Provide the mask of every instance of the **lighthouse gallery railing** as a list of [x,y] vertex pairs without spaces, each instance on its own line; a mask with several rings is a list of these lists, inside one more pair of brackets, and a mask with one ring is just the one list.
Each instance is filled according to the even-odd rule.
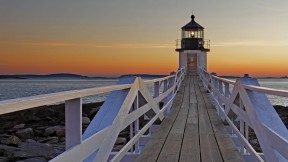
[[[165,114],[170,108],[174,98],[185,76],[185,70],[184,68],[173,74],[164,78],[149,80],[143,80],[137,76],[131,84],[126,84],[103,87],[80,90],[69,91],[31,97],[27,97],[18,99],[2,101],[0,103],[0,115],[8,113],[56,103],[65,101],[65,117],[66,151],[50,161],[56,162],[71,161],[95,161],[100,162],[107,161],[109,157],[111,161],[120,161],[125,156],[128,151],[131,153],[139,153],[139,140],[143,135],[152,125],[157,119],[162,120]],[[117,91],[120,92],[125,91],[125,98],[117,111],[116,116],[111,119],[112,123],[93,133],[82,137],[82,98],[88,96]],[[131,138],[125,146],[118,152],[111,156],[112,150],[119,133],[130,125],[130,133],[132,128],[133,130]],[[151,117],[148,123],[140,129],[139,126],[139,118],[149,111],[153,111],[155,115]],[[149,91],[147,86],[153,84],[154,84],[154,97]],[[141,105],[139,104],[140,96],[145,99],[146,103]],[[164,103],[163,107],[159,107],[160,102]],[[92,121],[88,127],[92,124],[97,115]],[[90,127],[93,129],[93,125]]]
[[[199,68],[200,78],[202,79],[205,89],[209,91],[214,102],[218,112],[222,119],[228,122],[233,131],[238,137],[241,143],[241,151],[244,155],[247,154],[251,155],[253,161],[265,161],[269,162],[284,161],[288,161],[288,133],[287,129],[281,120],[279,116],[271,104],[266,95],[273,95],[285,97],[288,97],[288,90],[280,90],[262,87],[260,87],[257,80],[249,77],[244,77],[234,81],[222,78],[212,74],[209,74],[206,70]],[[252,128],[255,133],[264,154],[264,160],[253,148],[249,142],[249,132]]]

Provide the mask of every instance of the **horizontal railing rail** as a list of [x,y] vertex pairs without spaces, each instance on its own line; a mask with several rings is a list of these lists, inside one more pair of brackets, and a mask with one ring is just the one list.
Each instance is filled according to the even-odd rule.
[[[163,120],[164,116],[168,113],[179,88],[185,76],[186,69],[182,68],[177,72],[166,77],[149,80],[144,80],[138,77],[132,77],[132,81],[122,82],[117,85],[79,90],[68,91],[22,98],[2,101],[0,103],[0,115],[9,113],[38,107],[40,106],[53,104],[61,102],[65,102],[65,136],[66,151],[51,160],[52,162],[75,161],[96,161],[100,162],[105,161],[120,161],[128,152],[134,154],[139,154],[140,150],[139,145],[139,140],[151,127],[157,119]],[[82,136],[82,98],[88,96],[102,94],[104,93],[110,93],[108,97]],[[113,147],[120,132],[129,126],[130,129],[130,139],[120,151],[112,154]],[[141,128],[139,124],[139,120],[143,115],[149,117],[149,122]],[[153,84],[153,94],[151,94],[148,86]],[[155,116],[147,115],[148,111],[153,111]],[[160,102],[164,105],[160,107]],[[105,125],[100,125],[104,123]]]
[[[210,92],[213,101],[221,118],[226,121],[237,136],[241,144],[240,152],[244,155],[251,155],[252,161],[267,161],[271,162],[282,161],[288,161],[288,130],[268,99],[266,95],[273,95],[285,97],[288,97],[288,90],[280,90],[269,88],[261,87],[256,79],[248,77],[239,78],[235,81],[219,77],[212,73],[210,74],[204,69],[199,68],[200,77],[206,90]],[[264,158],[260,156],[262,153],[257,152],[253,147],[249,141],[251,134],[251,129],[255,133],[264,156]]]

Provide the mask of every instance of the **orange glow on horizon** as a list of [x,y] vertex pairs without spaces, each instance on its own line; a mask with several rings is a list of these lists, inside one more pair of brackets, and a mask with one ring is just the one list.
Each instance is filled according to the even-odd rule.
[[172,48],[156,48],[152,47],[138,48],[100,48],[76,46],[65,44],[49,43],[49,46],[36,46],[29,44],[9,44],[1,47],[4,54],[1,54],[3,59],[0,65],[0,74],[40,74],[63,73],[71,73],[92,76],[117,76],[125,74],[168,74],[178,69],[178,58],[177,53],[174,52]]
[[0,74],[36,74],[69,73],[92,76],[115,76],[134,73],[167,74],[178,69],[178,54],[175,50],[175,40],[181,38],[181,27],[191,21],[191,6],[198,6],[193,9],[196,14],[195,21],[205,28],[205,39],[211,40],[211,51],[207,54],[208,72],[215,72],[219,75],[233,75],[241,76],[246,73],[252,76],[288,76],[288,31],[288,22],[283,20],[287,19],[288,14],[287,9],[288,1],[282,1],[278,3],[271,1],[232,1],[228,3],[224,2],[212,1],[207,5],[207,1],[177,1],[173,0],[147,1],[75,1],[61,0],[61,2],[47,1],[15,1],[1,1],[0,19],[1,23],[0,38]]
[[[0,44],[2,50],[0,67],[0,74],[40,74],[63,73],[71,73],[92,76],[117,76],[125,74],[168,74],[178,69],[178,53],[174,51],[174,47],[172,46],[157,48],[153,45],[150,49],[148,45],[142,45],[143,48],[117,48],[110,48],[108,45],[107,48],[101,48],[90,46],[82,46],[65,43],[49,43],[44,45],[41,43],[27,44],[23,43],[19,44],[5,44]],[[226,46],[216,47],[211,46],[211,50],[208,54],[208,71],[215,72],[219,75],[240,76],[247,73],[253,76],[287,76],[288,66],[285,60],[280,58],[286,58],[285,51],[287,47],[264,47],[234,47]],[[131,43],[130,47],[134,46]],[[275,53],[273,56],[271,53]]]

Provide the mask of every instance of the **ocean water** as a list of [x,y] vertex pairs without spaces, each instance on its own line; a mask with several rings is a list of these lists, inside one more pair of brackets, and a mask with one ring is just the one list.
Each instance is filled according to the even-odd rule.
[[[65,91],[82,89],[99,87],[113,85],[117,84],[117,80],[0,80],[0,101],[10,99],[39,95]],[[83,99],[83,103],[97,102],[104,101],[107,96],[107,94],[102,94],[98,95],[85,97]]]
[[[76,90],[88,88],[92,88],[104,86],[115,85],[117,82],[117,80],[0,80],[0,101],[9,99],[13,99],[23,97],[33,96],[42,94],[46,94],[65,91],[72,90]],[[288,79],[257,79],[262,86],[271,88],[288,90]],[[104,101],[108,94],[100,94],[100,95],[84,97],[83,99],[83,103],[97,102]],[[281,97],[275,96],[268,96],[273,105],[279,105],[288,106],[288,98]],[[153,93],[152,87],[149,87],[150,91]]]
[[[284,78],[286,79],[258,79],[259,82],[261,86],[271,88],[277,89],[288,90],[288,79]],[[269,100],[270,100],[273,105],[277,105],[288,106],[288,98],[284,97],[281,97],[272,95],[268,95]]]

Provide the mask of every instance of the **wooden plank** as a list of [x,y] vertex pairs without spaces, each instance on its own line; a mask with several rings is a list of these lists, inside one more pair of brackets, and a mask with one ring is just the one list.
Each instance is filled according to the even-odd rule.
[[214,135],[208,114],[207,109],[205,104],[204,99],[202,95],[203,90],[201,91],[199,82],[197,81],[198,85],[196,89],[197,99],[198,103],[199,121],[199,130],[200,140],[201,160],[204,161],[210,161],[219,162],[223,161],[221,155],[217,142]]
[[210,101],[207,95],[207,94],[202,93],[208,113],[212,126],[213,131],[223,160],[224,161],[242,162],[244,160],[243,159],[240,155],[235,145],[232,140],[229,136],[224,127],[223,123],[220,119],[216,111],[216,110]]
[[181,106],[184,94],[186,80],[184,80],[183,84],[179,90],[179,91],[175,99],[170,113],[166,116],[157,130],[153,135],[149,141],[144,148],[144,149],[141,153],[136,160],[138,162],[157,161],[157,159],[162,148],[172,127],[172,126],[175,121]]
[[194,78],[191,79],[190,88],[190,103],[195,103],[196,105],[197,101],[196,93],[195,84],[194,86],[195,82],[196,82]]
[[[157,160],[157,161],[162,162],[160,161],[166,162],[170,162],[178,161],[181,150],[182,141],[186,124],[188,114],[189,104],[189,84],[186,84],[181,108],[174,123],[165,143],[161,151]],[[190,80],[189,76],[185,81]]]
[[191,161],[196,162],[200,162],[200,147],[199,138],[198,119],[198,115],[197,104],[193,103],[190,103],[189,113],[188,116],[185,130],[182,147],[181,149],[180,162],[189,162]]
[[[188,74],[184,81],[186,85],[181,87],[181,91],[177,96],[173,105],[172,110],[159,127],[138,158],[137,161],[163,161],[167,162],[172,161],[194,161],[192,162],[209,161],[219,162],[226,161],[241,161],[243,160],[237,151],[235,146],[226,131],[212,104],[207,96],[206,92],[203,88],[203,84],[199,81],[195,70],[188,69]],[[189,79],[191,83],[188,83]]]
[[195,79],[191,75],[190,90],[190,99],[189,112],[185,129],[185,133],[184,134],[180,157],[180,162],[189,162],[191,161],[196,162],[200,162],[200,149],[199,136],[199,132],[198,123],[199,125],[198,118],[198,110],[196,94],[195,83],[196,83]]
[[212,125],[218,145],[222,155],[224,161],[242,162],[243,160],[242,156],[239,153],[235,145],[225,129],[223,123],[220,119],[215,109],[209,109],[208,111],[211,121]]
[[218,145],[223,159],[225,161],[241,162],[243,161],[243,157],[241,156],[232,140],[229,136],[223,124],[223,123],[219,117],[215,108],[209,99],[207,94],[203,94],[203,97],[205,102],[212,126]]

